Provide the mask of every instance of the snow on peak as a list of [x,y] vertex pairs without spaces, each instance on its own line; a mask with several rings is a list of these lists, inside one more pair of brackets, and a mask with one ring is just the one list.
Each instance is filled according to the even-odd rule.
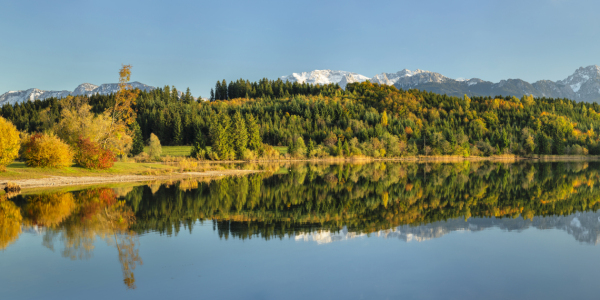
[[362,82],[367,80],[370,78],[356,73],[344,71],[324,70],[315,70],[309,72],[293,73],[290,75],[280,77],[282,81],[286,81],[303,83],[318,84],[333,84],[337,83],[344,88],[347,83],[358,82]]
[[[118,90],[118,83],[108,84],[103,84],[98,86],[88,83],[83,83],[77,87],[73,92],[65,90],[61,91],[45,91],[34,88],[26,90],[14,91],[10,91],[1,95],[0,96],[0,105],[9,104],[13,105],[13,104],[37,100],[43,100],[49,98],[64,98],[70,95],[77,96],[84,95],[89,96],[97,94],[107,94],[116,93]],[[130,82],[129,84],[134,88],[146,91],[150,91],[155,89],[155,87],[150,86],[137,82]]]

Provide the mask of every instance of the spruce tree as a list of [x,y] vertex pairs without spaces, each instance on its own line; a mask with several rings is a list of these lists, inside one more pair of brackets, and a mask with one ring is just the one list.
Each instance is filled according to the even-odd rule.
[[133,134],[133,142],[132,147],[130,153],[133,156],[137,155],[143,152],[144,150],[144,142],[141,129],[138,123],[137,122],[133,122],[131,126],[131,130]]
[[222,91],[221,87],[221,83],[218,81],[217,80],[215,87],[215,100],[222,100],[221,91]]
[[239,110],[234,115],[233,125],[234,149],[236,153],[236,157],[239,159],[243,158],[243,155],[248,145],[248,132],[245,121],[241,114]]
[[187,104],[191,104],[193,101],[193,97],[191,93],[190,88],[188,87],[185,94],[183,98],[183,102]]
[[228,94],[228,87],[227,83],[225,79],[223,79],[221,85],[221,89],[220,94],[221,100],[227,100],[229,99]]
[[231,121],[229,117],[226,113],[220,113],[218,117],[213,119],[213,125],[211,126],[212,146],[212,151],[215,152],[220,160],[224,160],[231,159],[234,153],[232,145],[231,136]]
[[216,100],[215,95],[215,93],[213,89],[211,88],[210,94],[210,98],[209,101],[211,101],[211,102]]
[[346,156],[350,156],[350,148],[348,143],[347,140],[345,140],[343,145],[344,155]]
[[260,129],[258,124],[256,120],[252,114],[246,114],[246,118],[248,134],[248,148],[253,151],[260,151],[262,147],[262,142],[260,134]]
[[182,141],[183,137],[183,128],[181,120],[179,113],[174,114],[173,122],[172,143],[174,145],[180,145]]
[[198,130],[193,142],[193,146],[191,151],[190,156],[197,159],[202,159],[205,157],[203,157],[205,152],[206,142],[204,136],[200,130]]

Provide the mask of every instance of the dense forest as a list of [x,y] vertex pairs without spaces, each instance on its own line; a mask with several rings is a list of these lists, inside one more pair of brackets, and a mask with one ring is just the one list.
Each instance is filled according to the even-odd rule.
[[[256,83],[241,79],[233,82],[217,82],[209,101],[195,100],[188,89],[184,94],[169,86],[148,92],[139,91],[134,108],[137,113],[133,128],[140,128],[141,136],[147,141],[153,132],[163,145],[196,145],[203,150],[200,158],[224,159],[243,158],[244,148],[253,150],[256,158],[265,154],[265,148],[261,145],[286,146],[291,157],[357,156],[390,157],[421,155],[477,155],[485,156],[503,154],[600,154],[599,137],[595,131],[600,125],[600,105],[561,99],[522,97],[456,97],[415,90],[399,90],[395,87],[364,82],[347,84],[345,91],[336,84],[324,85],[301,84],[263,79]],[[15,124],[19,130],[30,132],[43,131],[47,117],[59,123],[62,102],[57,98],[2,106],[1,115]],[[85,99],[97,115],[113,105],[115,95],[95,95]],[[251,136],[251,126],[256,136]],[[215,155],[210,155],[211,148]]]

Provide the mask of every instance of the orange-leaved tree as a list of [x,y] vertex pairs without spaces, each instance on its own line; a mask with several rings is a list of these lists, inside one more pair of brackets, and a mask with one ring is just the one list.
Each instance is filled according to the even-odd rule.
[[107,138],[101,142],[103,147],[112,151],[116,154],[121,155],[125,154],[131,146],[131,134],[129,127],[135,120],[136,114],[134,107],[137,96],[139,91],[134,89],[128,83],[131,77],[131,65],[123,65],[119,72],[119,89],[115,96],[115,102],[113,106],[106,111],[110,120],[110,124],[108,130]]

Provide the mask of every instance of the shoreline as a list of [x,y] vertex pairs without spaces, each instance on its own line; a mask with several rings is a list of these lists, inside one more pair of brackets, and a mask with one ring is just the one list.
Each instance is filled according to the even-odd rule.
[[[38,178],[14,179],[4,179],[0,172],[0,189],[4,189],[8,182],[18,184],[22,189],[49,188],[71,186],[78,186],[113,183],[144,182],[174,180],[209,177],[214,178],[224,176],[245,175],[260,172],[260,170],[223,169],[198,172],[175,172],[164,174],[147,175],[131,174],[112,174],[108,173],[88,176],[75,176],[46,174]],[[435,163],[448,163],[470,161],[516,162],[521,161],[537,162],[600,161],[600,156],[580,155],[575,156],[555,155],[541,155],[527,156],[504,155],[486,157],[472,156],[468,157],[460,156],[418,156],[394,158],[382,158],[360,157],[338,158],[334,157],[311,159],[287,159],[244,161],[203,161],[202,163],[209,165],[216,165],[240,163],[298,163],[304,162],[309,163],[323,163],[382,162]]]
[[8,182],[14,183],[20,185],[21,189],[29,189],[46,187],[51,188],[57,187],[90,185],[110,183],[124,183],[160,181],[173,180],[177,180],[208,177],[215,178],[223,176],[244,175],[260,172],[255,170],[215,170],[217,171],[194,172],[174,173],[167,175],[116,175],[94,176],[77,177],[65,176],[52,176],[40,178],[11,180],[4,180],[0,179],[0,188],[4,189]]

